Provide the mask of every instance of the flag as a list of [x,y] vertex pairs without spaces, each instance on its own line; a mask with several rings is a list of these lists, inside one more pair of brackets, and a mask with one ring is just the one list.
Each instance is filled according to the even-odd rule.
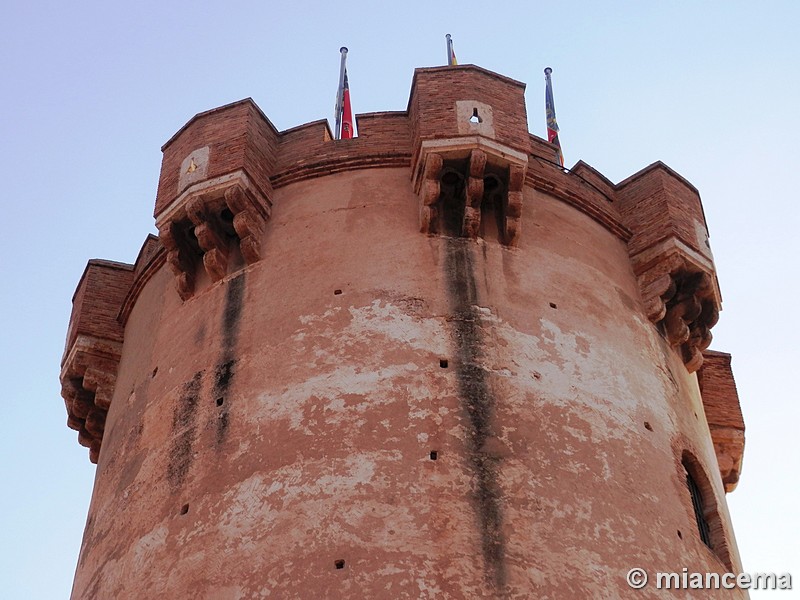
[[346,61],[348,50],[345,46],[340,48],[341,58],[339,76],[339,85],[337,91],[335,115],[334,137],[336,140],[343,139],[353,139],[355,132],[350,100],[349,87],[346,66]]
[[345,67],[344,76],[342,103],[341,130],[340,139],[350,139],[354,137],[353,119],[350,100],[349,86],[346,68]]
[[457,61],[452,44],[451,42],[451,44],[449,56],[449,60],[448,64],[451,66],[455,66],[458,65]]
[[563,168],[564,164],[564,159],[558,135],[559,129],[557,122],[553,97],[552,84],[550,75],[553,70],[549,67],[544,70],[546,77],[545,105],[546,111],[546,122],[548,141],[556,146],[557,149],[556,154],[558,161]]
[[452,39],[450,34],[446,34],[447,46],[447,57],[448,63],[447,61],[448,66],[454,66],[458,65],[454,51]]

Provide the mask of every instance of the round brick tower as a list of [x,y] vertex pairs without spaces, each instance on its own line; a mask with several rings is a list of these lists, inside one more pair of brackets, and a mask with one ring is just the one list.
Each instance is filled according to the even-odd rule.
[[279,133],[250,99],[196,115],[166,144],[155,209],[159,237],[148,237],[134,265],[91,260],[76,292],[61,375],[69,421],[99,467],[72,595],[76,598],[578,598],[661,597],[653,585],[633,593],[625,578],[632,567],[655,571],[739,572],[741,568],[724,496],[737,482],[745,437],[728,355],[706,350],[721,305],[699,194],[686,180],[659,162],[615,185],[583,162],[566,171],[554,163],[554,147],[528,132],[522,84],[472,65],[416,70],[407,111],[358,115],[359,138],[335,141],[322,120]]

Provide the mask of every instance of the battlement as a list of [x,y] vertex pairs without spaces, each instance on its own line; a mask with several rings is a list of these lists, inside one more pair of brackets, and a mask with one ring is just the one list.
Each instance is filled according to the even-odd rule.
[[412,140],[415,165],[419,152],[429,140],[450,140],[450,144],[458,144],[458,138],[483,138],[484,144],[494,142],[522,154],[529,152],[529,137],[524,96],[525,84],[473,65],[465,65],[456,67],[439,67],[415,69],[407,112],[412,125]]
[[742,467],[745,439],[745,427],[736,386],[731,367],[731,354],[707,350],[704,354],[703,366],[698,372],[698,381],[702,396],[703,404],[717,458],[721,476],[726,492],[733,491],[737,485]]
[[[705,352],[722,305],[702,206],[697,189],[663,163],[656,162],[616,185],[582,160],[569,170],[554,163],[554,146],[528,131],[523,84],[473,65],[415,69],[406,111],[357,114],[358,138],[334,141],[326,121],[319,120],[279,132],[250,98],[194,115],[164,146],[154,214],[159,235],[148,237],[134,265],[91,261],[75,295],[62,379],[71,427],[78,429],[96,461],[103,430],[97,424],[107,409],[125,326],[141,292],[166,263],[175,276],[175,289],[184,302],[264,258],[264,241],[270,233],[276,191],[315,178],[364,169],[406,170],[410,192],[419,205],[419,232],[431,236],[482,238],[515,253],[514,247],[535,247],[536,202],[542,198],[554,199],[583,213],[613,235],[626,249],[640,290],[642,311],[675,350],[690,373],[712,357],[706,374],[716,372],[717,355]],[[719,442],[727,468],[726,486],[737,479],[742,447]],[[713,397],[719,378],[706,375],[704,396]]]
[[134,275],[132,265],[102,260],[91,260],[85,269],[73,298],[73,306],[68,330],[66,349],[62,359],[60,379],[68,416],[67,425],[78,432],[79,443],[89,449],[91,462],[97,463],[108,409],[111,403],[124,336],[124,330],[118,319],[118,310],[130,288]]

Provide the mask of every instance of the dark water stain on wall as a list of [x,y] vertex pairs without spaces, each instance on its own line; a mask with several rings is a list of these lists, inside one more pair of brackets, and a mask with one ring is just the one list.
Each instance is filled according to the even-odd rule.
[[216,419],[214,424],[215,436],[215,442],[217,446],[223,443],[227,435],[230,422],[230,405],[227,392],[234,374],[235,359],[231,359],[217,365],[214,374],[214,380],[213,397],[218,399]]
[[460,400],[469,420],[468,443],[468,460],[475,481],[474,502],[481,539],[483,557],[487,577],[499,591],[505,586],[506,574],[504,559],[505,545],[502,529],[501,494],[498,482],[500,459],[487,450],[486,443],[492,435],[492,421],[494,402],[487,378],[487,373],[480,365],[481,354],[483,345],[480,312],[476,309],[477,293],[472,252],[474,244],[469,240],[457,238],[445,238],[445,270],[451,314],[449,319],[453,343],[457,352],[456,371]]
[[172,440],[167,475],[168,482],[175,488],[180,487],[184,482],[192,461],[192,447],[196,433],[196,421],[203,371],[197,371],[189,382],[185,383],[173,412],[172,429]]
[[241,321],[244,300],[245,284],[245,273],[243,271],[227,282],[225,301],[222,318],[222,340],[220,356],[215,367],[213,377],[213,396],[223,401],[219,411],[216,415],[215,430],[215,439],[217,446],[224,442],[230,423],[230,406],[225,400],[230,386],[235,374],[236,360],[235,353]]
[[236,363],[236,359],[231,359],[217,365],[214,372],[214,392],[220,394],[225,392],[230,385],[234,372],[234,367]]
[[223,313],[223,322],[222,326],[223,342],[223,350],[231,350],[235,345],[237,340],[240,324],[244,297],[245,279],[244,271],[243,271],[227,282],[225,302]]

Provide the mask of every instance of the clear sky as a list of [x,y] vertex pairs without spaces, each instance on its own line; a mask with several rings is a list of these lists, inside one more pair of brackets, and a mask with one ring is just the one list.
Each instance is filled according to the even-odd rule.
[[[251,96],[280,130],[333,115],[341,45],[349,46],[348,71],[354,112],[405,110],[414,68],[445,63],[445,33],[452,33],[459,63],[473,63],[527,83],[529,130],[544,137],[543,67],[552,66],[557,113],[567,165],[583,159],[616,183],[658,159],[670,165],[701,190],[725,305],[711,348],[731,352],[748,433],[742,481],[728,499],[745,571],[790,571],[800,590],[800,518],[798,514],[798,428],[800,412],[794,376],[800,368],[798,313],[800,230],[797,165],[800,130],[800,3],[794,2],[437,2],[294,2],[190,2],[46,2],[11,0],[4,5],[0,43],[0,163],[5,227],[0,235],[0,351],[5,411],[2,440],[0,577],[4,598],[49,599],[68,597],[96,470],[66,422],[57,380],[73,293],[88,258],[133,262],[146,235],[154,230],[152,215],[163,143],[197,112]],[[760,592],[753,599],[793,595]]]

